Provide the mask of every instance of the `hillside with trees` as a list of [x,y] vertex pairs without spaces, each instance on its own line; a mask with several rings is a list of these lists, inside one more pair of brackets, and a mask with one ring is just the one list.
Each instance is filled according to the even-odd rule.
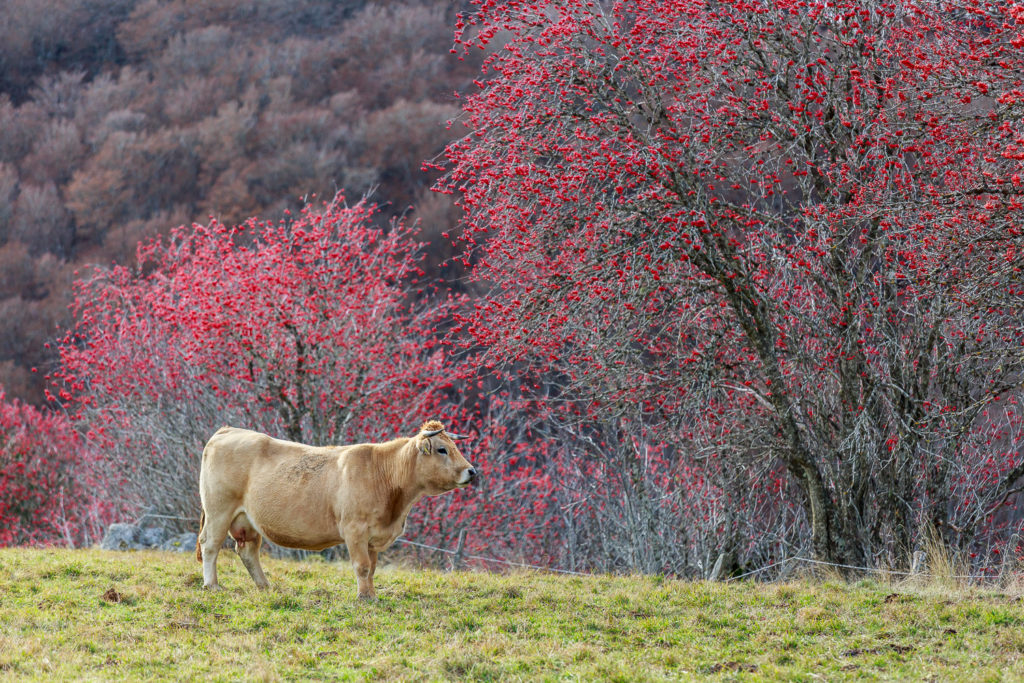
[[[419,219],[429,243],[457,221],[449,202],[428,190],[434,179],[420,169],[424,160],[436,157],[459,132],[447,125],[461,111],[455,93],[466,89],[479,72],[479,58],[455,59],[450,54],[456,7],[442,2],[356,2],[272,0],[260,3],[61,0],[38,2],[15,0],[5,5],[0,31],[0,313],[5,321],[0,337],[0,384],[11,395],[42,405],[45,374],[54,369],[55,351],[47,346],[71,325],[68,309],[75,272],[88,264],[132,263],[138,241],[214,216],[227,225],[253,217],[276,218],[303,205],[303,198],[318,195],[329,199],[341,190],[354,201],[367,194],[381,207],[380,223],[413,210],[410,220]],[[431,265],[437,266],[447,254],[433,251]]]

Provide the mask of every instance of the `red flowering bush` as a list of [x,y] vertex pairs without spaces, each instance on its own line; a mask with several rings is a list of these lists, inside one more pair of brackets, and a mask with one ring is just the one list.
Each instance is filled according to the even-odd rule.
[[[575,565],[566,552],[566,537],[560,514],[557,491],[562,487],[546,466],[557,446],[544,438],[535,421],[511,405],[494,399],[469,402],[453,414],[453,424],[469,426],[473,438],[460,442],[460,449],[482,474],[475,486],[446,495],[425,499],[410,514],[406,539],[452,551],[456,549],[461,531],[465,533],[464,553],[500,560],[567,568]],[[416,557],[447,563],[448,555],[414,547]],[[467,559],[470,563],[490,569],[502,569],[501,563]],[[468,364],[461,369],[468,375],[475,374],[473,366]],[[471,387],[479,381],[467,379]]]
[[414,431],[426,416],[441,415],[446,394],[455,389],[432,330],[449,314],[451,301],[427,301],[411,229],[397,222],[387,232],[371,226],[372,207],[362,203],[349,207],[338,200],[322,207],[307,206],[299,216],[275,224],[252,221],[234,228],[215,222],[176,228],[167,239],[141,244],[136,269],[119,266],[98,271],[79,283],[74,309],[79,323],[61,345],[63,393],[77,419],[107,458],[133,507],[192,517],[198,512],[197,478],[202,445],[223,424],[243,426],[313,444],[379,440]]
[[103,507],[96,502],[103,495],[92,488],[95,484],[88,450],[62,414],[38,409],[15,400],[8,401],[0,389],[0,546],[39,544],[60,544],[72,547],[80,546],[98,538],[106,515]]

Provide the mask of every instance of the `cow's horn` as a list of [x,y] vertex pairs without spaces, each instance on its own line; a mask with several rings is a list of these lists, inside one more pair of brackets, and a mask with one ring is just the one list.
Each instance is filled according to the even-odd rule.
[[424,436],[428,437],[432,437],[444,431],[443,427],[442,429],[437,429],[423,432]]
[[453,434],[449,433],[449,437],[454,440],[457,440],[469,438],[469,436],[467,435],[463,435]]

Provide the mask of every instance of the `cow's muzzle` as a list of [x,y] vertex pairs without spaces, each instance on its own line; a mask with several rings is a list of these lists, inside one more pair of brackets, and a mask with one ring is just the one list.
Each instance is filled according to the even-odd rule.
[[458,483],[459,486],[466,486],[474,484],[478,478],[478,471],[473,467],[469,467],[461,473]]

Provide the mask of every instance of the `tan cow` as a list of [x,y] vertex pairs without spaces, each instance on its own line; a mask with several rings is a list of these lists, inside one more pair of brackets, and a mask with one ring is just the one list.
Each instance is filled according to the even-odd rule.
[[260,433],[224,426],[213,435],[203,451],[199,483],[203,511],[197,545],[197,557],[203,564],[204,587],[217,590],[216,560],[219,550],[229,533],[236,542],[236,550],[254,581],[261,589],[269,586],[260,564],[259,552],[263,537],[281,546],[317,551],[345,541],[356,575],[359,598],[374,599],[373,577],[379,552],[389,546],[403,533],[406,519],[413,505],[425,495],[437,495],[472,483],[478,474],[455,446],[456,435],[446,433],[441,422],[427,421],[416,436],[379,443],[317,447],[276,439]]

